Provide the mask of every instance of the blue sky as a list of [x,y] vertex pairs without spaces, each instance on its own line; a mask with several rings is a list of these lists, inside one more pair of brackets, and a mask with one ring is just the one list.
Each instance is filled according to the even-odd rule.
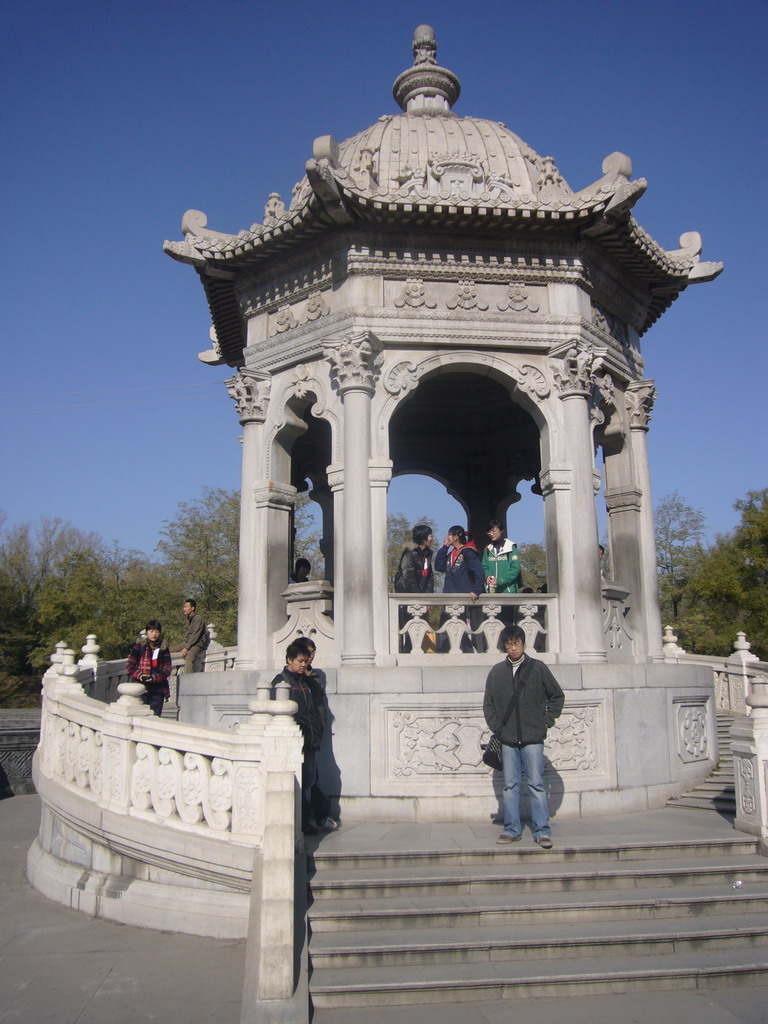
[[[207,486],[237,488],[240,475],[239,425],[222,383],[232,370],[203,366],[195,356],[209,346],[207,306],[195,272],[162,254],[162,241],[181,238],[180,217],[188,207],[204,210],[213,229],[235,232],[261,219],[269,192],[289,197],[318,135],[351,136],[395,108],[390,84],[412,61],[410,42],[417,23],[435,26],[439,61],[459,75],[463,89],[455,111],[503,121],[542,155],[551,155],[575,190],[599,178],[603,156],[621,149],[650,186],[633,213],[665,248],[676,248],[682,231],[701,231],[704,260],[724,260],[726,269],[717,282],[690,287],[644,338],[643,352],[659,393],[649,435],[654,500],[675,490],[706,514],[710,534],[731,530],[738,520],[731,503],[749,491],[767,486],[765,311],[765,6],[743,2],[564,3],[460,2],[364,4],[218,0],[11,2],[5,6],[0,70],[3,100],[3,168],[8,200],[3,217],[0,507],[11,524],[55,516],[126,546],[152,552],[162,523]],[[440,532],[457,517],[456,505],[422,480],[393,483],[389,510],[435,516]],[[540,504],[529,497],[513,509],[509,529],[518,541],[541,540]]]

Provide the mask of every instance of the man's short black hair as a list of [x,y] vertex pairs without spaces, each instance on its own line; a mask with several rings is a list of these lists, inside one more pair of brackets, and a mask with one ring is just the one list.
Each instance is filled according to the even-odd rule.
[[304,638],[298,638],[289,644],[286,650],[286,661],[290,661],[293,660],[299,656],[308,654],[305,644],[302,642]]
[[525,645],[526,638],[524,630],[518,625],[506,626],[501,632],[500,637],[501,646],[505,646],[508,641],[519,640]]
[[193,598],[189,598],[189,597],[185,599],[184,603],[187,604],[191,605],[194,611],[195,609],[196,611],[197,604],[196,600]]
[[506,531],[504,525],[500,520],[496,519],[491,519],[488,523],[486,528],[486,532],[488,532],[495,527],[501,530],[503,535]]
[[413,528],[412,535],[413,542],[418,545],[426,541],[429,536],[433,534],[433,530],[432,527],[426,524],[419,524]]
[[162,627],[160,622],[155,619],[151,619],[153,620],[148,620],[145,626],[145,630],[155,629],[162,632]]
[[294,572],[298,573],[299,568],[304,567],[311,571],[311,563],[305,558],[298,558],[295,563]]
[[302,648],[302,652],[307,654],[316,651],[316,643],[309,637],[301,636],[296,638],[296,640],[292,643],[299,646]]

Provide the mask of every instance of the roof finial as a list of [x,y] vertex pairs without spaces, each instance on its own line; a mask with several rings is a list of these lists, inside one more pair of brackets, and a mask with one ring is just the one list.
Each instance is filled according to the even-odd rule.
[[413,41],[414,65],[397,77],[393,87],[393,96],[404,111],[410,113],[449,113],[460,93],[460,84],[458,78],[450,71],[437,65],[436,58],[437,45],[433,28],[428,25],[420,25],[415,29]]
[[420,25],[415,30],[412,44],[414,57],[414,66],[428,64],[437,65],[436,56],[437,45],[434,30],[430,25]]

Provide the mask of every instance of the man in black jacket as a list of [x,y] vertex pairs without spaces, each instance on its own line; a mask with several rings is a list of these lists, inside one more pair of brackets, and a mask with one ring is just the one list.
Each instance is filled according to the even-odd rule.
[[483,709],[488,727],[501,739],[504,782],[503,796],[504,828],[496,843],[503,844],[519,841],[522,835],[519,807],[521,779],[525,776],[530,796],[534,840],[544,849],[552,849],[547,796],[543,776],[544,764],[543,743],[548,729],[560,715],[564,702],[564,693],[545,663],[525,655],[525,634],[519,626],[509,626],[500,635],[508,655],[505,661],[494,666],[487,677]]

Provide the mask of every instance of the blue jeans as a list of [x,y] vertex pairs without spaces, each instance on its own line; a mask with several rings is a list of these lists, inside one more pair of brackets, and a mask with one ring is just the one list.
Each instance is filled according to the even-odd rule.
[[527,783],[530,799],[534,839],[550,835],[548,801],[543,779],[544,765],[543,743],[526,745],[519,747],[502,744],[502,753],[504,786],[503,793],[504,831],[515,836],[522,835],[522,827],[520,819],[520,787],[523,776]]

